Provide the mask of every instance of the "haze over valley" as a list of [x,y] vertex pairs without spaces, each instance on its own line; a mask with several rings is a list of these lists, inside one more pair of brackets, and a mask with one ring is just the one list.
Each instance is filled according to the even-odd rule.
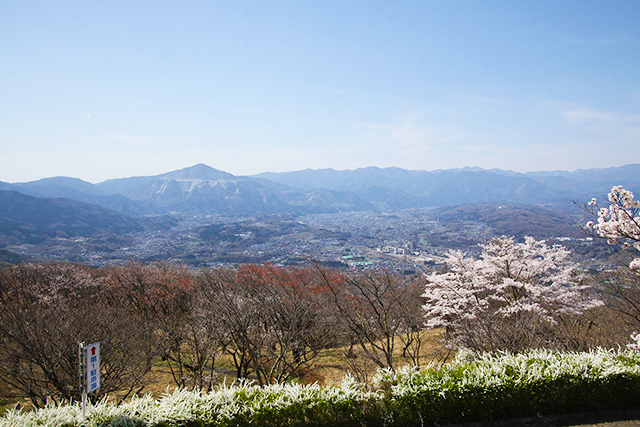
[[584,247],[596,245],[602,251],[601,242],[588,241],[579,226],[586,221],[585,214],[575,205],[605,195],[615,184],[633,190],[640,189],[640,165],[633,164],[617,168],[526,173],[475,168],[425,171],[373,167],[340,171],[329,169],[237,176],[198,163],[194,166],[154,176],[113,179],[93,184],[75,178],[56,177],[23,183],[0,183],[0,243],[5,259],[45,259],[81,262],[96,265],[125,262],[130,259],[145,261],[165,260],[199,266],[248,262],[299,263],[314,259],[336,266],[375,266],[409,271],[438,263],[447,250],[458,247],[475,252],[478,243],[494,236],[509,235],[559,239],[582,247],[581,253],[592,253]]

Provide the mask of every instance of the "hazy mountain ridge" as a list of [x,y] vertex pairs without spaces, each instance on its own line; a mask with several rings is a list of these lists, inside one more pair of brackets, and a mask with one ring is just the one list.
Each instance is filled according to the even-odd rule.
[[[385,209],[444,206],[465,203],[492,202],[505,202],[525,204],[540,204],[559,203],[571,197],[567,190],[550,188],[542,182],[514,172],[494,171],[487,171],[475,168],[429,172],[425,171],[412,171],[396,168],[381,169],[372,167],[348,171],[335,171],[328,169],[316,171],[307,170],[296,172],[275,174],[271,173],[259,174],[259,177],[289,185],[297,184],[301,188],[310,188],[325,179],[325,188],[340,191],[353,191],[364,200]],[[398,201],[400,206],[394,205]]]
[[191,167],[181,169],[154,176],[142,176],[126,178],[112,179],[104,181],[94,185],[98,188],[105,194],[120,194],[125,196],[140,189],[141,187],[148,186],[155,181],[188,181],[192,180],[205,181],[237,181],[239,178],[231,174],[210,167],[203,164],[198,164]]
[[331,212],[375,209],[390,210],[410,208],[447,206],[474,203],[508,203],[526,205],[569,206],[572,200],[584,201],[607,194],[612,185],[623,185],[633,191],[640,189],[640,163],[614,168],[579,170],[572,172],[560,171],[520,173],[495,169],[467,168],[429,171],[371,167],[349,170],[320,169],[278,173],[267,172],[252,176],[236,176],[201,164],[155,176],[143,176],[108,180],[94,185],[76,178],[56,177],[18,184],[0,183],[0,189],[15,191],[37,197],[63,197],[97,205],[131,215],[155,215],[171,213],[194,214],[222,214],[243,215],[250,214]]
[[90,236],[104,233],[123,234],[142,230],[146,227],[137,219],[120,214],[114,211],[91,204],[64,198],[39,198],[13,191],[0,190],[0,231],[4,234],[28,239],[37,238],[44,236],[65,238],[79,236]]
[[[0,264],[26,261],[30,259],[53,259],[77,262],[84,262],[87,256],[115,252],[136,242],[132,235],[142,233],[161,233],[174,229],[178,222],[175,218],[166,216],[136,217],[126,215],[92,204],[65,198],[40,198],[13,191],[0,190],[0,249]],[[1,249],[11,249],[3,254]]]
[[626,188],[636,193],[640,190],[640,164],[631,164],[618,167],[590,169],[581,169],[571,172],[567,172],[555,171],[555,173],[547,173],[541,172],[528,174],[553,189],[570,191],[574,196],[576,200],[586,200],[592,197],[600,198],[608,193],[613,185],[622,185]]
[[138,216],[143,215],[158,214],[162,213],[153,207],[147,204],[134,201],[120,194],[105,194],[99,186],[76,178],[60,177],[53,177],[25,183],[20,183],[12,184],[0,182],[0,190],[10,191],[14,191],[34,197],[45,198],[65,198],[92,204],[107,208],[125,214]]
[[[327,188],[335,190],[351,190],[368,201],[380,206],[380,196],[383,188],[389,201],[396,200],[391,193],[398,190],[397,200],[404,200],[403,207],[426,206],[443,206],[468,203],[503,202],[507,203],[567,206],[574,200],[579,202],[606,195],[613,185],[621,185],[633,191],[640,191],[640,164],[631,164],[620,167],[579,170],[573,172],[563,171],[537,172],[521,173],[496,169],[467,168],[431,171],[409,170],[394,168],[382,168],[371,167],[345,171],[336,171],[328,169],[278,173],[263,173],[256,176],[289,185],[296,185],[302,188],[313,188],[321,183]],[[406,195],[413,198],[413,203],[406,200]],[[387,205],[388,209],[394,205]]]
[[[57,177],[26,183],[13,184],[0,182],[0,247],[31,256],[100,263],[110,259],[122,261],[133,254],[148,259],[170,259],[194,262],[236,262],[268,260],[283,248],[279,247],[270,251],[250,246],[269,248],[269,240],[257,239],[264,229],[225,228],[226,239],[206,240],[206,230],[216,231],[219,221],[237,223],[250,219],[257,224],[269,216],[277,222],[285,218],[292,220],[300,215],[321,213],[331,227],[338,229],[356,218],[370,218],[375,223],[377,215],[399,215],[401,209],[412,215],[439,215],[439,229],[427,239],[429,244],[457,247],[470,239],[482,239],[492,235],[532,235],[542,238],[583,236],[576,224],[586,222],[572,201],[582,202],[605,195],[613,185],[622,185],[632,191],[640,190],[640,165],[604,169],[569,172],[556,171],[525,174],[508,171],[473,168],[432,171],[413,171],[397,168],[367,168],[343,171],[328,169],[250,176],[235,176],[200,164],[195,166],[155,176],[126,178],[93,184],[75,178]],[[296,224],[289,230],[304,248],[308,237],[342,241],[350,235],[323,236],[318,230],[305,231]],[[371,238],[360,236],[356,225],[353,244]],[[271,230],[269,236],[278,237],[276,231]]]

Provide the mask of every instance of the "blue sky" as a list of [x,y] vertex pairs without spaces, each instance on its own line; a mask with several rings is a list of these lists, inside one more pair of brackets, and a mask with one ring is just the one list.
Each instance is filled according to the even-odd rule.
[[527,171],[608,167],[640,162],[640,1],[318,1],[105,1],[51,2],[0,0],[0,181],[20,182],[61,175],[97,182],[111,178],[158,174],[200,163],[238,175],[320,168],[349,169],[370,166],[431,170],[472,166]]

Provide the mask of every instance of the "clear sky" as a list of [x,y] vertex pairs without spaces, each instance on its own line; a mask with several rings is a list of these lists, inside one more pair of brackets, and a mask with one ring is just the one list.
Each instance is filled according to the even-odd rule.
[[348,169],[370,166],[431,170],[471,166],[527,171],[608,167],[640,162],[640,1],[392,1],[306,0],[284,1],[54,1],[0,0],[0,182],[24,182],[52,176],[72,176],[96,183],[111,178],[158,174],[202,163],[236,175],[323,168]]

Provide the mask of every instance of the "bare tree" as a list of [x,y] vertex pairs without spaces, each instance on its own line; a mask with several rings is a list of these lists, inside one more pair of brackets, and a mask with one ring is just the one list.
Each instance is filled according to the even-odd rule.
[[298,375],[302,370],[311,366],[319,351],[332,341],[334,317],[328,316],[325,311],[324,288],[307,269],[290,269],[264,265],[245,265],[232,269],[205,270],[200,277],[204,296],[209,302],[211,311],[217,318],[222,330],[226,331],[225,350],[232,355],[239,379],[254,373],[260,385],[285,382]]
[[163,360],[167,360],[175,383],[180,387],[205,391],[211,391],[214,385],[218,383],[219,377],[216,371],[216,363],[217,357],[222,351],[221,342],[216,320],[212,318],[211,314],[204,306],[200,298],[195,298],[190,310],[182,316],[176,324],[172,336],[171,345],[165,348],[162,355]]
[[601,272],[594,279],[599,289],[608,308],[616,313],[618,317],[618,322],[624,324],[627,330],[626,337],[628,339],[629,334],[640,329],[640,272],[636,269],[619,268],[619,269]]
[[258,331],[261,321],[259,310],[252,297],[251,290],[245,289],[238,280],[237,270],[230,268],[218,268],[214,269],[203,270],[198,277],[203,298],[206,302],[205,310],[220,332],[220,342],[224,351],[231,356],[236,369],[236,378],[247,378],[252,371],[252,355],[257,352],[253,349],[262,345]]
[[406,289],[402,294],[400,298],[400,305],[399,314],[402,324],[399,337],[403,347],[402,352],[403,357],[409,358],[413,366],[420,367],[425,340],[425,320],[422,311],[422,306],[424,302],[422,295],[424,291],[424,281],[418,278],[414,278],[405,282]]
[[126,313],[112,303],[107,292],[105,280],[88,267],[65,264],[47,265],[23,265],[4,270],[0,276],[0,379],[17,388],[30,398],[36,407],[41,406],[47,399],[72,401],[79,398],[78,363],[78,343],[100,341],[103,349],[102,356],[101,388],[96,396],[118,391],[123,398],[144,384],[144,377],[150,368],[153,355],[144,345],[149,335],[147,331],[133,328]]
[[[410,355],[415,364],[419,364],[419,355],[422,342],[419,333],[423,328],[422,321],[419,316],[421,301],[419,284],[412,278],[401,276],[385,270],[367,270],[354,274],[327,270],[315,265],[315,272],[331,291],[333,303],[341,315],[350,333],[350,342],[358,347],[361,353],[379,367],[392,369],[396,366],[395,359],[396,340],[402,340],[404,353]],[[353,345],[346,358],[354,358]]]
[[110,286],[109,290],[113,301],[118,301],[128,312],[132,320],[138,328],[152,332],[154,339],[150,344],[155,354],[167,362],[175,382],[179,387],[210,390],[216,381],[215,364],[219,343],[214,324],[204,309],[193,274],[183,266],[160,263],[147,265],[131,262],[123,266],[111,267],[106,270]]

